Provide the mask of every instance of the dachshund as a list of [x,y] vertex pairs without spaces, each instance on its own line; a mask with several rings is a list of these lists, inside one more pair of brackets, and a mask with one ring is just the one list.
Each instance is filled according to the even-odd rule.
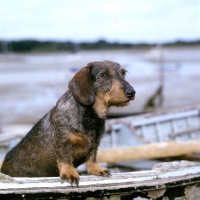
[[129,102],[135,98],[135,91],[131,85],[125,80],[126,70],[117,63],[109,61],[91,62],[87,66],[80,69],[74,76],[68,85],[68,89],[60,98],[53,109],[48,112],[43,118],[38,121],[21,141],[10,151],[7,154],[2,165],[1,172],[14,177],[51,177],[60,176],[61,180],[69,182],[73,187],[73,183],[78,186],[79,182],[79,175],[75,168],[81,164],[86,163],[88,173],[101,176],[108,177],[111,175],[108,169],[98,165],[96,157],[99,144],[105,130],[105,121],[108,110],[110,106],[122,107],[128,105]]

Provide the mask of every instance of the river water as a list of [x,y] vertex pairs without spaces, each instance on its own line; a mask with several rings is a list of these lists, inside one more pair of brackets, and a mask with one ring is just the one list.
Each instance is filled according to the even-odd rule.
[[150,110],[145,106],[150,98],[153,97],[160,85],[163,85],[162,95],[163,99],[161,107],[159,104],[160,102],[159,96],[154,99],[154,106],[152,110],[166,110],[178,107],[197,104],[200,103],[200,48],[175,48],[171,49],[165,49],[165,54],[163,59],[159,63],[148,59],[152,57],[150,49],[142,50],[91,51],[82,51],[75,54],[67,52],[43,54],[18,54],[0,55],[0,124],[21,123],[34,123],[44,115],[49,110],[53,107],[58,99],[68,88],[68,83],[76,71],[82,67],[86,66],[88,62],[96,61],[109,60],[117,62],[124,66],[128,71],[127,79],[136,90],[136,99],[123,109],[111,108],[110,115],[132,114],[139,113]]

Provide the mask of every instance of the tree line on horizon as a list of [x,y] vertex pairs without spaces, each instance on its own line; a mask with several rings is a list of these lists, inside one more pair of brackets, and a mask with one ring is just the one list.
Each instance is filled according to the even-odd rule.
[[[100,40],[96,42],[83,42],[77,43],[69,41],[64,42],[50,41],[27,40],[21,40],[19,41],[0,41],[0,51],[1,53],[12,52],[20,53],[27,52],[29,53],[34,52],[50,52],[65,51],[76,52],[80,50],[103,50],[124,49],[140,49],[145,48],[152,47],[156,45],[156,43],[152,44],[146,43],[139,43],[135,44],[131,43],[107,42],[106,40]],[[181,46],[200,46],[200,40],[193,41],[187,42],[189,41],[183,41],[179,40],[174,42],[161,44],[166,47]]]

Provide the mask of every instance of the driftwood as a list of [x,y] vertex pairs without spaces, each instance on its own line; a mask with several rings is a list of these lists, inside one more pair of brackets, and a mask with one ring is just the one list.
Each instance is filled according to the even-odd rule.
[[129,147],[124,148],[108,149],[99,149],[98,152],[97,157],[99,162],[108,162],[112,163],[113,162],[128,161],[142,159],[151,159],[162,158],[166,157],[179,156],[193,153],[200,152],[200,140],[194,140],[196,141],[172,142],[174,141],[169,142],[165,142],[148,144],[139,146]]

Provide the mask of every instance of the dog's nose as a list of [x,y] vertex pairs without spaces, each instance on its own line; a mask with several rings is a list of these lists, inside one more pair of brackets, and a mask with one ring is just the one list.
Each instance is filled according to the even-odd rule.
[[126,96],[129,98],[130,98],[134,97],[136,92],[132,87],[128,87],[125,91]]

